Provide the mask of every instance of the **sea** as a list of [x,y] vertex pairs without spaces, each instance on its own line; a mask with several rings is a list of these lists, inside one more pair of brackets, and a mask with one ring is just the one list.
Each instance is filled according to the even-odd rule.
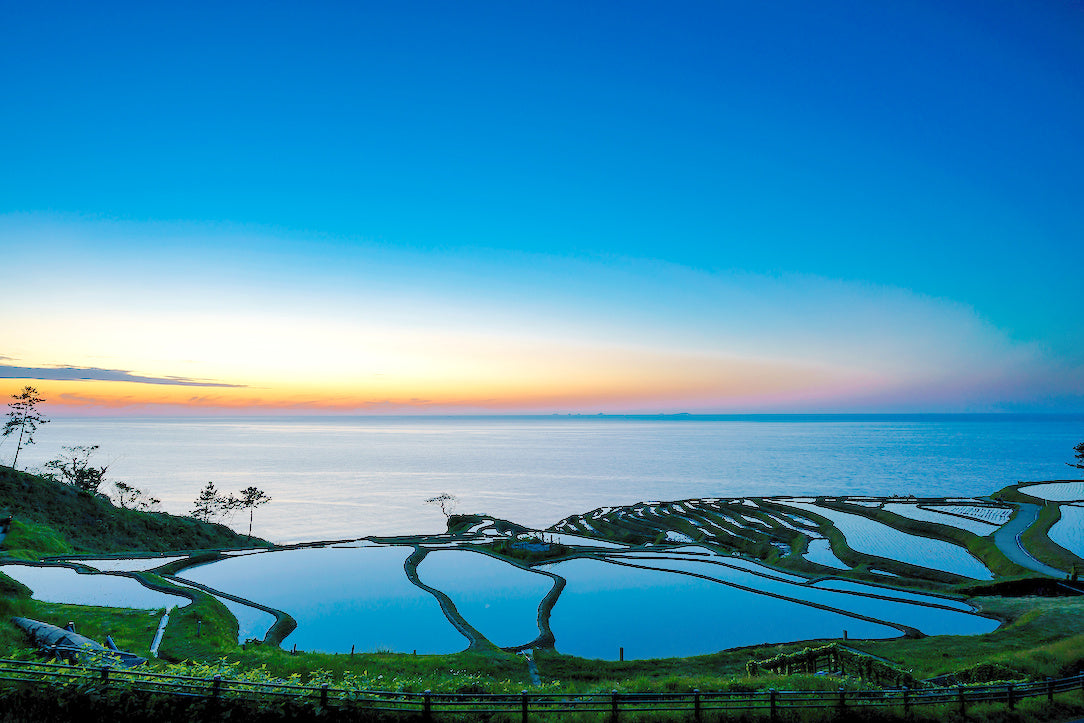
[[[108,466],[107,480],[125,482],[160,500],[159,510],[185,515],[208,480],[226,494],[254,485],[271,496],[271,502],[253,511],[253,534],[280,543],[443,532],[445,513],[426,500],[445,493],[455,498],[455,512],[488,514],[542,529],[569,515],[643,501],[778,495],[982,496],[1017,482],[1079,478],[1078,470],[1068,467],[1075,445],[1084,440],[1084,415],[745,415],[252,418],[56,418],[38,430],[35,444],[20,452],[19,469],[36,470],[72,445],[98,445],[91,462]],[[0,443],[0,460],[9,465],[14,452],[13,437]],[[247,512],[223,521],[243,532],[249,527]]]

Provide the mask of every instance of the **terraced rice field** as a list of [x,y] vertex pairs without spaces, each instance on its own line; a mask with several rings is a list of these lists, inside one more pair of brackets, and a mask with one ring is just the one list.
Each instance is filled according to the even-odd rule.
[[576,546],[595,547],[609,549],[624,548],[628,546],[612,542],[588,537],[563,533],[552,533],[546,532],[543,536],[546,541],[552,541],[556,543],[571,546]]
[[638,569],[587,558],[580,558],[541,566],[567,579],[567,585],[552,612],[551,623],[559,652],[591,658],[617,659],[622,646],[628,659],[697,655],[743,645],[841,636],[845,628],[852,638],[888,638],[900,635],[897,629],[696,578],[663,571]]
[[73,559],[68,561],[91,567],[101,572],[133,572],[150,570],[175,561],[185,559],[184,555],[170,557],[113,558],[99,559]]
[[1084,501],[1084,481],[1067,481],[1063,482],[1051,482],[1020,487],[1018,491],[1038,498],[1053,501]]
[[842,569],[849,570],[851,567],[839,559],[834,553],[831,548],[829,539],[824,538],[816,538],[809,541],[806,553],[802,557],[811,562],[835,569]]
[[921,521],[926,521],[966,530],[980,536],[986,536],[996,531],[1000,525],[978,520],[973,518],[949,514],[933,509],[928,509],[912,503],[886,503],[882,509],[908,518]]
[[142,609],[154,609],[186,606],[191,602],[186,598],[150,590],[134,579],[117,575],[78,574],[75,570],[64,567],[35,567],[19,565],[3,565],[0,569],[3,573],[29,587],[33,592],[32,598],[45,602]]
[[436,598],[407,580],[403,564],[414,548],[407,546],[349,548],[304,548],[231,558],[184,570],[179,577],[289,613],[297,620],[298,626],[288,639],[302,649],[327,652],[349,652],[354,645],[358,651],[390,650],[404,652],[447,653],[463,651],[470,643],[446,618]]
[[928,508],[946,514],[965,517],[1000,526],[1006,524],[1013,516],[1014,508],[1006,506],[980,505],[924,505]]
[[445,593],[452,601],[461,615],[473,626],[497,646],[508,647],[523,645],[535,639],[540,633],[537,623],[539,605],[555,584],[553,578],[523,569],[481,553],[462,550],[442,550],[429,553],[418,566],[418,576],[422,582]]
[[261,640],[265,637],[276,620],[275,616],[265,611],[226,598],[216,597],[234,616],[238,622],[238,642],[242,643],[252,639]]
[[892,588],[833,578],[819,581],[812,584],[820,588],[836,590],[857,592],[869,595],[884,596],[900,600],[942,605],[963,611],[972,611],[972,606],[963,601],[931,595],[903,591]]
[[1060,507],[1061,517],[1057,523],[1050,529],[1049,536],[1050,540],[1080,557],[1084,557],[1084,507],[1076,505],[1064,504]]
[[843,512],[809,503],[788,501],[787,503],[799,509],[814,512],[832,521],[845,537],[849,546],[857,552],[873,555],[982,580],[992,579],[993,575],[986,567],[961,547],[947,542],[912,535],[854,513]]
[[796,582],[805,583],[808,578],[775,569],[756,561],[734,556],[722,555],[710,549],[698,546],[684,546],[655,552],[631,551],[627,553],[611,554],[605,557],[617,561],[639,557],[650,559],[670,558],[697,561],[708,561],[716,565],[723,565],[727,567]]
[[777,595],[801,603],[809,603],[912,627],[928,634],[969,634],[989,632],[999,625],[998,621],[971,614],[970,608],[947,610],[941,609],[945,602],[940,598],[916,594],[894,598],[888,590],[869,586],[865,589],[810,586],[804,578],[788,579],[763,566],[758,570],[730,567],[725,558],[675,559],[660,553],[614,555],[606,558],[615,562],[624,562],[653,569],[692,574],[755,591],[765,595]]

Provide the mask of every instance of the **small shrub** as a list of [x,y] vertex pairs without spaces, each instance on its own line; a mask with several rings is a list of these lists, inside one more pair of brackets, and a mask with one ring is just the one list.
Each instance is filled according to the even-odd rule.
[[986,662],[957,671],[953,675],[960,684],[975,684],[999,681],[1019,680],[1027,678],[1027,675],[1008,666],[997,663]]

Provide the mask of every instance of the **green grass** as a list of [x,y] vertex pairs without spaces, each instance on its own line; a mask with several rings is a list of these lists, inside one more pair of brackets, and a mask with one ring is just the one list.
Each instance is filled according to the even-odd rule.
[[1023,597],[1019,598],[977,598],[985,611],[1010,621],[1000,629],[984,635],[964,636],[935,636],[911,640],[899,640],[852,643],[852,647],[889,659],[913,670],[916,676],[924,678],[946,673],[986,662],[1000,663],[1037,677],[1069,675],[1084,669],[1084,597],[1046,598]]
[[150,655],[149,650],[164,610],[142,610],[105,608],[40,602],[34,601],[28,617],[63,628],[68,622],[75,622],[77,632],[105,645],[106,636],[111,636],[119,648],[146,657]]
[[186,660],[215,660],[237,649],[238,623],[226,607],[211,595],[195,590],[190,590],[196,599],[192,604],[172,610],[159,650],[159,656],[164,660],[176,662]]
[[61,533],[44,523],[28,522],[15,518],[11,523],[8,534],[3,542],[2,549],[13,557],[22,559],[35,560],[44,556],[65,554],[74,552],[72,547]]
[[0,572],[0,617],[4,623],[0,627],[0,656],[10,656],[26,649],[27,640],[23,632],[9,621],[14,617],[25,617],[63,627],[69,622],[75,622],[77,632],[104,644],[106,636],[111,635],[120,648],[146,657],[163,611],[154,611],[73,605],[41,602],[31,599],[31,592],[27,587]]
[[117,553],[160,552],[181,550],[240,547],[270,544],[260,540],[251,540],[225,526],[159,512],[143,512],[116,507],[105,496],[90,494],[52,480],[0,466],[0,508],[13,514],[12,530],[0,546],[0,550],[14,556],[31,559],[51,555],[73,553]]
[[1056,503],[1046,503],[1041,506],[1037,521],[1021,535],[1021,539],[1026,549],[1042,562],[1063,570],[1069,570],[1074,563],[1080,571],[1084,572],[1084,559],[1058,545],[1049,539],[1049,532],[1053,525],[1059,521],[1061,516],[1060,505]]

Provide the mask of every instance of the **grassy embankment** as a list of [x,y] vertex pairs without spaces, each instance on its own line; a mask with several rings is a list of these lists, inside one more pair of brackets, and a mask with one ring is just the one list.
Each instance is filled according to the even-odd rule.
[[202,549],[268,546],[266,541],[248,538],[223,525],[157,512],[144,512],[116,507],[104,496],[91,494],[35,475],[0,466],[0,514],[13,516],[11,529],[0,547],[0,552],[21,559],[39,559],[46,556],[85,553],[116,553],[133,554]]

